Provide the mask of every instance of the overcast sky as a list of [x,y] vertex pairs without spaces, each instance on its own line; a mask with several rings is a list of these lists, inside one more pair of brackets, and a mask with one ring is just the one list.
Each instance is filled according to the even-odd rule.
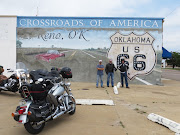
[[103,17],[164,17],[165,19],[163,30],[164,30],[163,39],[163,46],[170,51],[180,51],[180,33],[179,35],[180,29],[180,0],[27,0],[0,0],[0,15],[7,15],[30,16],[35,16],[37,13],[37,6],[38,8],[38,16],[70,16]]

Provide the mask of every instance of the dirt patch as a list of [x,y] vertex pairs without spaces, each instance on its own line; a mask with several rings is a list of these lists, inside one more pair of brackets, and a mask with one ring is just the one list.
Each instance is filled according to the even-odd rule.
[[88,90],[90,89],[84,88],[81,90]]

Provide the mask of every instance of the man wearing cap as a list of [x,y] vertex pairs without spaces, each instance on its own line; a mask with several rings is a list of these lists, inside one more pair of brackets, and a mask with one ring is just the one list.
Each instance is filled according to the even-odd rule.
[[125,63],[125,59],[121,59],[121,63],[118,68],[119,69],[121,73],[120,72],[121,76],[121,83],[122,87],[124,87],[123,78],[125,78],[126,88],[129,88],[127,78],[127,71],[129,68],[128,64]]
[[97,66],[97,75],[96,88],[98,88],[99,79],[100,77],[101,83],[101,87],[104,88],[103,85],[103,75],[104,65],[102,65],[102,60],[99,60],[99,64]]
[[117,70],[112,62],[112,60],[110,59],[108,64],[106,66],[105,71],[108,76],[107,77],[107,87],[109,87],[109,80],[111,76],[111,86],[114,87],[114,69],[116,71]]

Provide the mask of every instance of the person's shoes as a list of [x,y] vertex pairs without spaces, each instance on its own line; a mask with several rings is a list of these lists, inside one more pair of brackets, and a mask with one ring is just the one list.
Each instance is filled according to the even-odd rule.
[[108,85],[107,87],[109,87]]
[[125,88],[129,88],[131,87],[127,87]]
[[101,86],[101,88],[104,88],[104,86]]
[[124,86],[121,86],[122,89]]
[[112,87],[114,87],[113,85]]
[[98,86],[95,87],[98,88]]

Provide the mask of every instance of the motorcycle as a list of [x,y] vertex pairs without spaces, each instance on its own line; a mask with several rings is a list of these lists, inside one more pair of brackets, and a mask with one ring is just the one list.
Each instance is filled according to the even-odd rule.
[[[0,91],[4,91],[17,92],[19,90],[20,90],[21,87],[24,82],[27,82],[28,75],[28,71],[24,63],[20,62],[16,63],[16,70],[11,69],[7,69],[8,72],[13,74],[8,78],[6,77],[7,76],[1,75],[2,80],[1,78],[0,87]],[[21,93],[21,91],[18,92]]]
[[[72,78],[71,68],[64,67],[66,68],[62,68],[60,72],[58,72],[60,76],[53,77],[55,76],[45,75],[41,73],[43,72],[39,72],[34,71],[29,73],[33,81],[29,85],[28,83],[23,85],[22,86],[22,93],[24,93],[24,99],[23,99],[19,102],[19,106],[17,107],[15,112],[11,114],[17,122],[24,124],[25,129],[30,133],[32,134],[36,134],[40,133],[43,129],[47,121],[56,119],[64,114],[69,113],[67,114],[73,115],[75,112],[76,108],[76,104],[75,99],[72,94],[70,86],[71,84],[68,80],[68,78]],[[40,75],[37,75],[38,72]],[[37,77],[41,76],[41,78]]]

